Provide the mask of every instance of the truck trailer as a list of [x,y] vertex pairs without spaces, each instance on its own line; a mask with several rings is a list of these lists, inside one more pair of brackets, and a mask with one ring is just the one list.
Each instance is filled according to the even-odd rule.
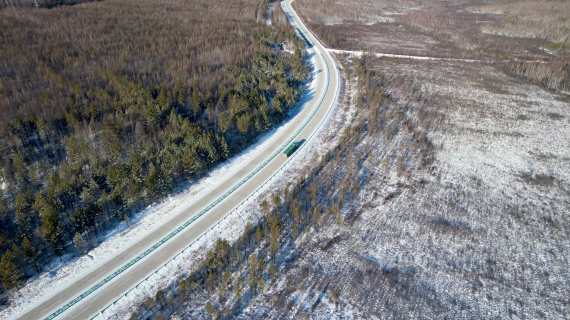
[[302,140],[298,140],[293,142],[286,148],[285,147],[284,154],[288,157],[289,157],[307,140],[303,139]]

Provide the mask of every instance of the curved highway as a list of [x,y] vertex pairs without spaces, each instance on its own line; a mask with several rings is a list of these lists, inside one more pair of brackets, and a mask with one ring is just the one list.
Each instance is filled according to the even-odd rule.
[[264,149],[260,156],[245,163],[239,171],[222,181],[207,195],[197,200],[189,210],[173,217],[148,235],[98,268],[49,297],[45,297],[44,301],[25,311],[19,318],[24,319],[90,319],[100,313],[134,287],[191,244],[202,234],[218,223],[237,206],[246,200],[273,177],[280,173],[290,159],[283,152],[292,142],[304,139],[308,140],[301,147],[309,146],[311,139],[323,124],[333,108],[340,91],[340,78],[337,64],[330,54],[304,24],[291,6],[291,0],[282,1],[282,7],[289,17],[291,25],[313,46],[309,50],[315,55],[314,64],[316,81],[315,92],[305,104],[302,109],[289,123],[291,130],[286,130],[260,147]]

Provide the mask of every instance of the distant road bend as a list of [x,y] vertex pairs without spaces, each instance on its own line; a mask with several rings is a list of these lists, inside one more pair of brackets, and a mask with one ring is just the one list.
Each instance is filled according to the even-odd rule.
[[[290,19],[290,23],[312,45],[310,49],[315,56],[314,63],[316,82],[315,91],[305,103],[302,109],[289,123],[291,130],[281,130],[279,134],[259,147],[263,150],[260,156],[244,163],[240,171],[220,181],[208,195],[198,199],[189,210],[173,217],[129,248],[97,268],[48,297],[41,302],[26,310],[18,318],[23,319],[89,319],[100,314],[104,317],[111,315],[102,313],[111,304],[119,299],[191,244],[205,232],[217,224],[236,207],[243,202],[274,176],[280,173],[289,159],[283,152],[292,142],[305,139],[309,142],[330,113],[339,95],[340,79],[338,67],[331,55],[305,25],[291,6],[291,0],[282,1],[282,7]],[[310,144],[305,142],[301,148]]]

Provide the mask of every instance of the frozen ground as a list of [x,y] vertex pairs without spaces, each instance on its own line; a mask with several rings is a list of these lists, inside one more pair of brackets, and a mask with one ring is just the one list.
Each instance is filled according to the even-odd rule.
[[369,52],[358,50],[348,50],[332,49],[328,49],[329,52],[337,54],[345,54],[351,56],[357,57],[361,57],[364,55],[368,55],[379,58],[387,58],[406,59],[410,60],[431,61],[437,61],[460,62],[470,63],[481,62],[485,62],[482,60],[473,59],[453,58],[432,57],[428,56],[408,55],[393,54],[383,53]]
[[[50,296],[63,287],[103,264],[114,256],[157,228],[171,217],[189,208],[194,200],[206,194],[227,177],[239,170],[243,162],[258,156],[261,152],[265,152],[264,145],[268,144],[278,135],[289,130],[289,122],[272,131],[264,134],[256,144],[246,150],[241,154],[217,167],[206,177],[185,187],[180,191],[170,196],[162,202],[150,206],[138,214],[129,226],[124,224],[109,232],[101,244],[82,257],[69,261],[64,261],[30,281],[25,286],[11,294],[9,305],[0,312],[0,319],[10,319]],[[165,284],[162,280],[167,281],[174,278],[173,268],[179,271],[178,262],[188,265],[200,258],[215,238],[222,237],[230,239],[241,233],[246,221],[255,221],[256,217],[252,216],[253,211],[248,209],[256,201],[252,198],[234,213],[228,214],[228,218],[207,233],[174,262],[153,278],[149,282],[142,285],[140,299],[145,294]],[[302,149],[296,159],[312,156],[319,153],[313,150],[306,154],[310,147]],[[312,145],[320,147],[326,134],[322,134],[312,141],[322,140]],[[123,300],[115,306],[119,308],[130,305],[129,301]],[[316,81],[312,81],[306,93],[312,94]],[[335,114],[333,122],[338,120],[343,114]],[[133,292],[130,299],[138,299],[139,295]],[[266,187],[272,188],[273,182]],[[302,162],[295,160],[297,164]],[[109,314],[115,313],[110,310]]]
[[[360,113],[366,129],[354,136],[355,144],[337,154],[316,177],[322,199],[334,197],[353,171],[358,173],[351,179],[359,184],[357,193],[350,193],[342,209],[343,223],[329,222],[308,232],[296,242],[292,260],[279,271],[279,276],[263,294],[258,295],[242,314],[241,318],[261,317],[272,319],[357,319],[362,318],[397,319],[566,319],[570,313],[570,126],[568,98],[509,77],[491,66],[432,61],[425,62],[384,59],[368,59],[368,66],[381,74],[374,77],[386,94],[381,105],[364,106]],[[377,118],[369,113],[376,108],[380,114]],[[422,142],[423,133],[427,134],[429,143]]]

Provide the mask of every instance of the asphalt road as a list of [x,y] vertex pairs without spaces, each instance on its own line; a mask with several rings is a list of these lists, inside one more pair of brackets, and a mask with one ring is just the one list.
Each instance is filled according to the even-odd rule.
[[[172,218],[147,236],[100,267],[56,293],[23,314],[19,319],[88,319],[99,313],[110,304],[177,254],[217,223],[234,208],[244,201],[269,179],[280,172],[282,168],[289,159],[280,151],[293,140],[310,139],[321,126],[334,105],[339,93],[339,77],[338,66],[332,57],[311,33],[298,17],[289,0],[282,3],[284,10],[290,17],[291,24],[302,32],[314,45],[311,51],[315,54],[316,82],[315,91],[305,103],[302,109],[291,121],[290,128],[262,146],[264,152],[258,157],[244,164],[240,171],[222,181],[206,196],[200,199],[188,210]],[[311,144],[306,142],[301,148]]]

